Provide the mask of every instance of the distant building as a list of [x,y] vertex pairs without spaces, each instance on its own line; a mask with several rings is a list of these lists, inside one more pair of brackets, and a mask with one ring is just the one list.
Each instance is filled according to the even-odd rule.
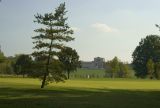
[[95,59],[94,57],[94,61],[89,61],[91,62],[87,61],[86,63],[86,61],[82,61],[81,64],[81,68],[84,69],[104,69],[105,67],[105,59],[100,57],[96,57]]

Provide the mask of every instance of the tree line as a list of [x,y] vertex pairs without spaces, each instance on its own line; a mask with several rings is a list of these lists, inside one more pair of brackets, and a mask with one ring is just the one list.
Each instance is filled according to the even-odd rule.
[[[18,54],[13,57],[12,56],[8,57],[4,57],[6,56],[2,53],[4,52],[0,52],[0,74],[13,75],[20,75],[24,77],[28,77],[41,78],[43,75],[44,70],[45,72],[45,67],[44,62],[45,64],[44,58],[36,57],[38,58],[33,58],[32,55],[28,54]],[[80,66],[79,57],[76,51],[77,50],[75,50],[71,48],[67,47],[58,52],[58,57],[57,59],[53,59],[49,62],[51,62],[49,66],[50,70],[54,71],[52,72],[56,75],[57,73],[57,78],[60,77],[58,74],[62,73],[60,74],[62,75],[64,79],[69,79],[70,72],[75,71],[76,71],[77,67],[79,67]],[[53,72],[58,72],[56,73]]]

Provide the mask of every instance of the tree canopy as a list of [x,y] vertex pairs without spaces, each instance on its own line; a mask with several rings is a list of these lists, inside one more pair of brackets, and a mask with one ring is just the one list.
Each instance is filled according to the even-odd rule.
[[58,55],[59,60],[63,63],[64,67],[64,69],[67,73],[68,74],[68,78],[69,80],[69,75],[71,71],[75,71],[77,68],[77,66],[78,68],[80,64],[79,59],[79,57],[76,51],[76,50],[73,49],[69,47],[65,47],[65,49],[64,47]]
[[152,59],[154,63],[160,62],[160,37],[157,35],[150,35],[148,36],[140,41],[139,44],[134,51],[132,55],[133,59],[133,63],[132,61],[135,70],[136,72],[136,74],[134,74],[138,77],[142,77],[143,78],[147,76],[148,75],[147,70],[147,69],[146,65],[149,59]]

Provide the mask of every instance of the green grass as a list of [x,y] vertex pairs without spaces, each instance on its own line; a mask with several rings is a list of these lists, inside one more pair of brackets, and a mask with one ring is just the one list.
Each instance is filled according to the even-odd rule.
[[40,89],[40,81],[36,79],[22,78],[0,78],[0,108],[160,108],[160,81],[154,80],[153,81],[149,80],[122,79],[97,79],[75,80],[69,80],[64,83],[60,83],[56,84],[55,83],[51,84],[45,88],[44,89]]

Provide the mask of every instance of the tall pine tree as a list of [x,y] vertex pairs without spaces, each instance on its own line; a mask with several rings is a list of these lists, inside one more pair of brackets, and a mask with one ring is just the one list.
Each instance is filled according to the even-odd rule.
[[50,63],[51,65],[54,59],[57,55],[57,52],[61,50],[65,45],[64,42],[68,42],[73,40],[75,39],[70,36],[73,34],[73,30],[71,30],[68,24],[67,22],[66,24],[67,18],[66,16],[65,18],[66,12],[65,3],[61,3],[58,8],[55,9],[55,13],[47,13],[43,15],[39,14],[35,15],[36,20],[33,22],[35,22],[42,25],[42,28],[39,28],[34,31],[39,34],[38,35],[38,36],[31,37],[36,41],[33,42],[35,45],[34,49],[36,49],[36,51],[32,53],[33,56],[37,58],[43,58],[45,63],[44,66],[45,70],[43,74],[41,88],[44,88],[45,84],[47,84],[50,78],[52,78],[49,76],[53,76],[54,80],[55,81],[57,82],[62,80],[62,78],[61,78],[63,75],[59,73],[51,74],[49,73],[53,70],[51,69],[50,68]]

